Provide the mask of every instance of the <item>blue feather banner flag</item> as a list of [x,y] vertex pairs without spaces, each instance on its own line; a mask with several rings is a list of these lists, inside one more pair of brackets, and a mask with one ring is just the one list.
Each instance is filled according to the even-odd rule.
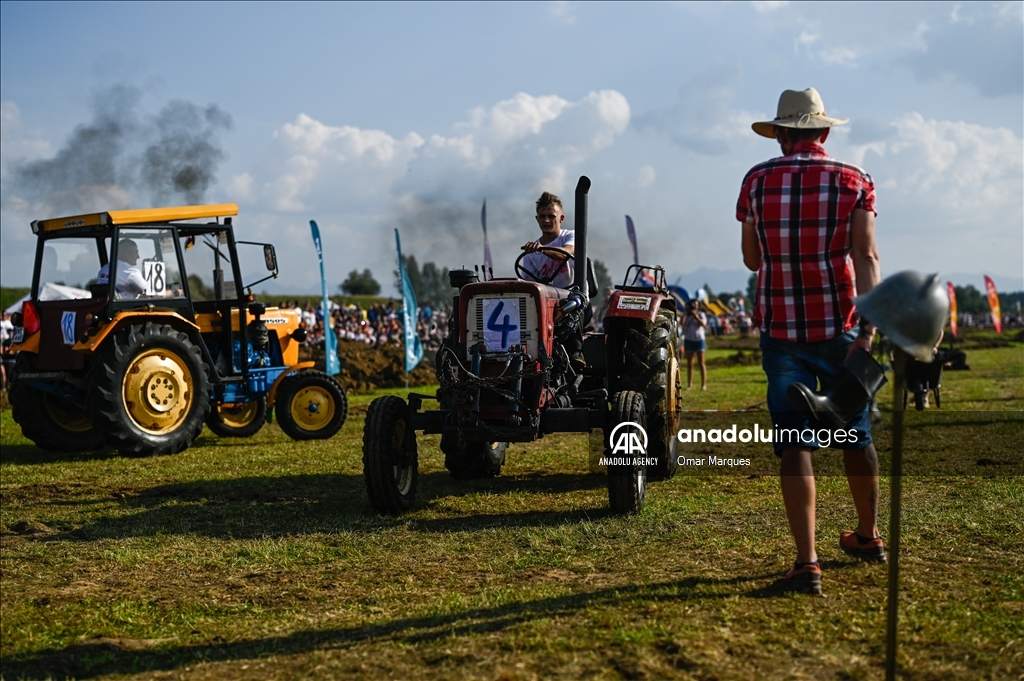
[[405,352],[405,370],[408,375],[423,359],[424,351],[417,333],[417,304],[414,290],[405,268],[402,256],[399,232],[396,227],[395,231],[398,266],[403,305],[402,315],[403,321],[403,332]]
[[639,265],[637,239],[633,221],[629,215],[625,215],[626,223],[626,229],[633,251],[633,265]]
[[322,288],[322,300],[326,371],[330,375],[337,375],[341,373],[340,360],[338,355],[337,340],[331,318],[323,258],[323,249],[319,230],[316,221],[310,220],[313,241],[318,255]]
[[689,301],[692,298],[687,290],[677,284],[675,284],[668,287],[671,294],[676,301],[679,307],[684,307]]

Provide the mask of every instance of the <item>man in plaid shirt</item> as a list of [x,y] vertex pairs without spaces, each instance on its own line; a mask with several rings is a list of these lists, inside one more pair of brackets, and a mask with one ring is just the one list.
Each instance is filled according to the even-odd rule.
[[742,224],[742,249],[745,266],[758,273],[757,301],[752,321],[760,327],[763,364],[768,380],[768,404],[773,420],[775,454],[781,458],[781,486],[789,524],[796,543],[796,564],[785,577],[785,586],[807,593],[820,593],[821,573],[815,546],[815,483],[811,454],[822,445],[843,447],[845,468],[858,518],[857,530],[841,533],[840,548],[847,554],[864,560],[885,561],[884,547],[877,528],[878,461],[871,437],[867,408],[841,432],[816,428],[788,405],[786,387],[798,382],[828,391],[835,382],[845,358],[859,346],[870,352],[875,327],[865,322],[859,324],[852,299],[873,289],[880,281],[879,258],[874,237],[875,195],[873,179],[858,167],[828,157],[823,145],[832,127],[849,121],[827,117],[820,95],[812,88],[802,91],[786,90],[780,98],[776,119],[752,124],[755,133],[779,141],[783,155],[755,166],[745,176],[737,205],[737,218]]

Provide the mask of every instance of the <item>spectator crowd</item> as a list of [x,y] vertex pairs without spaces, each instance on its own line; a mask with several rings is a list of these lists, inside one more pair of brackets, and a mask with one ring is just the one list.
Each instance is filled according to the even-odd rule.
[[[339,305],[331,303],[330,318],[332,327],[338,339],[359,342],[375,347],[382,347],[388,345],[399,346],[403,345],[403,334],[402,309],[399,301],[390,300],[386,303],[376,303],[366,308],[357,304]],[[443,339],[447,336],[448,322],[451,312],[448,307],[436,308],[425,306],[417,310],[417,333],[426,351],[433,351],[439,348]],[[307,330],[306,345],[323,343],[324,325],[322,304],[315,307],[308,299],[303,306],[296,300],[281,302],[280,308],[295,309]]]

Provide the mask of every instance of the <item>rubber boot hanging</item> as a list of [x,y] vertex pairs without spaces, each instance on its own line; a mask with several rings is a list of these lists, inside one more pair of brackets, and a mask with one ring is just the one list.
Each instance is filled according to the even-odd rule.
[[834,430],[841,429],[864,409],[875,395],[887,382],[882,368],[867,351],[859,348],[843,364],[837,381],[828,394],[817,393],[803,383],[793,383],[787,387],[787,398],[795,410],[811,421]]

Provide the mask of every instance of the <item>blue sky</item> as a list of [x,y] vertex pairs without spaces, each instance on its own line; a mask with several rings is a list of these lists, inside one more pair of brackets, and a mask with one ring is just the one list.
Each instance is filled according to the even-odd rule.
[[[394,258],[393,227],[401,228],[404,251],[451,268],[482,261],[481,201],[488,200],[489,231],[497,275],[508,275],[520,245],[536,234],[532,202],[545,189],[569,199],[579,174],[591,176],[591,252],[619,277],[630,260],[623,215],[636,222],[642,262],[661,264],[688,287],[745,288],[734,209],[739,183],[748,167],[777,153],[777,145],[753,134],[749,123],[773,116],[780,91],[815,86],[831,115],[851,118],[826,144],[832,155],[864,165],[878,184],[878,235],[884,275],[904,269],[935,271],[981,288],[981,274],[992,274],[1002,290],[1024,289],[1024,14],[1021,3],[483,3],[419,4],[4,3],[0,7],[0,98],[2,105],[0,160],[0,279],[5,286],[25,285],[30,277],[31,220],[85,211],[184,203],[191,198],[149,186],[139,169],[143,150],[164,131],[185,128],[208,145],[210,180],[198,200],[239,202],[242,238],[275,242],[283,275],[269,290],[315,293],[319,285],[308,221],[316,218],[322,231],[330,286],[334,291],[350,270],[369,267],[389,292]],[[114,142],[86,146],[84,132],[106,130]]]

